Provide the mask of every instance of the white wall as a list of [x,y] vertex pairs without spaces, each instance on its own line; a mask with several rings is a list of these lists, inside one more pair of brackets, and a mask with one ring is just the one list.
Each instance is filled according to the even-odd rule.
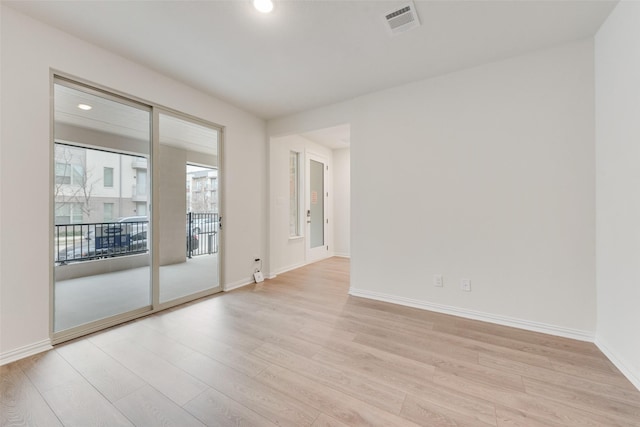
[[333,196],[333,226],[334,236],[333,253],[337,256],[350,257],[350,221],[351,217],[350,210],[351,191],[350,174],[350,148],[341,149],[333,150],[333,177],[334,183]]
[[[0,228],[1,236],[0,257],[0,361],[41,348],[49,343],[50,250],[49,193],[51,164],[50,153],[50,69],[58,70],[134,96],[154,102],[225,126],[224,177],[224,284],[229,287],[250,281],[252,272],[252,257],[256,254],[265,257],[267,248],[266,233],[267,180],[265,159],[267,154],[264,121],[227,104],[134,63],[24,16],[3,4],[1,8],[1,88],[2,92],[0,189],[2,197]],[[28,183],[29,191],[25,193],[24,186]]]
[[[344,123],[351,123],[351,293],[584,339],[592,339],[595,328],[595,195],[593,41],[583,41],[529,54],[364,96],[347,102],[269,122],[270,135],[299,132]],[[472,279],[472,293],[460,292],[461,278]],[[432,274],[444,274],[445,288],[434,288]]]
[[[330,167],[329,178],[333,173],[332,160],[333,156],[332,151],[299,135],[288,136],[271,138],[269,159],[270,191],[270,244],[269,273],[270,277],[306,264],[306,237],[294,238],[289,238],[289,158],[291,150],[301,153],[300,162],[301,186],[299,195],[302,199],[301,215],[305,216],[304,205],[306,184],[304,182],[304,169],[306,162],[306,154],[311,153],[325,157]],[[330,222],[327,230],[329,247],[333,247],[333,213],[334,199],[330,191],[328,214]],[[305,221],[301,225],[304,233]]]
[[597,300],[598,304],[596,342],[600,347],[640,390],[640,101],[640,2],[621,1],[596,35],[595,52],[597,193]]

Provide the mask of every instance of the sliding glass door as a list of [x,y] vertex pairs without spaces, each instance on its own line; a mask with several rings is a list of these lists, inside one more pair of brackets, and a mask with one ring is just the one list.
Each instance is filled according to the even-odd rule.
[[52,325],[53,341],[59,342],[158,310],[220,291],[221,250],[220,163],[221,129],[212,124],[56,77],[54,81],[52,172],[51,194],[53,215],[52,233],[53,295]]
[[163,112],[158,115],[159,125],[159,216],[158,220],[159,234],[159,303],[163,304],[172,301],[180,301],[207,294],[220,289],[219,271],[220,247],[218,240],[220,230],[219,173],[219,150],[220,130],[213,126],[179,115]]
[[58,333],[65,331],[72,332],[101,324],[115,317],[152,310],[150,246],[151,227],[147,213],[150,200],[150,182],[147,178],[151,143],[151,108],[58,78],[54,85],[53,209],[54,213],[53,238],[54,288],[53,332]]

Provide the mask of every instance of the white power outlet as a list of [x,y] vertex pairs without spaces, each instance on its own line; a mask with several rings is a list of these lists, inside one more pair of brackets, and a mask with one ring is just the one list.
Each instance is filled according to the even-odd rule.
[[435,287],[443,287],[443,276],[441,275],[437,275],[437,274],[433,276],[433,283]]
[[469,279],[462,279],[461,282],[461,288],[463,291],[470,292],[471,290],[471,280]]

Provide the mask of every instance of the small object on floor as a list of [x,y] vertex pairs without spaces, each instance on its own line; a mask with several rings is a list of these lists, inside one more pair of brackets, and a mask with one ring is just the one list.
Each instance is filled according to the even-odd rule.
[[256,283],[260,283],[264,281],[264,277],[262,272],[260,271],[256,271],[254,274],[254,278]]

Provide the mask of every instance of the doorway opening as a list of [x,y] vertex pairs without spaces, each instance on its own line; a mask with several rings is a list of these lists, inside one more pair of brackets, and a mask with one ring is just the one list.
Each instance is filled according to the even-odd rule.
[[270,204],[269,273],[271,277],[321,259],[333,256],[350,258],[350,125],[346,124],[314,131],[270,138],[269,152],[270,166]]

